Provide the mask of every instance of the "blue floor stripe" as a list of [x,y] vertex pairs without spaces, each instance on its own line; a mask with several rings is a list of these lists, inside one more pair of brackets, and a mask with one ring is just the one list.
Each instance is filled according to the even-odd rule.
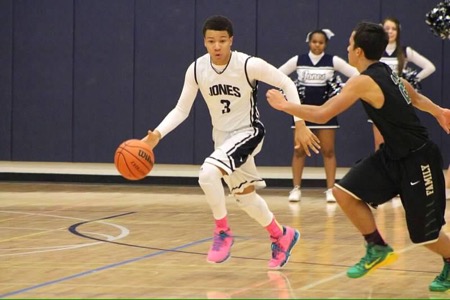
[[201,240],[166,250],[162,250],[160,251],[135,258],[126,260],[121,262],[110,264],[105,266],[90,270],[58,279],[46,282],[39,284],[26,288],[21,289],[16,291],[9,292],[4,294],[0,294],[0,298],[3,298],[16,295],[23,293],[43,287],[48,286],[55,284],[73,279],[78,278],[92,274],[101,271],[136,262],[145,259],[160,255],[172,251],[181,249],[200,244],[206,241],[211,240],[211,238],[206,238]]

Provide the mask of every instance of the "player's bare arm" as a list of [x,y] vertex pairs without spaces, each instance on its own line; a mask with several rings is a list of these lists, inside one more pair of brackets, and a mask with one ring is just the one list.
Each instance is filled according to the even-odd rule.
[[420,110],[428,113],[434,116],[437,120],[440,125],[447,134],[450,134],[450,109],[443,108],[436,104],[430,99],[424,95],[418,92],[414,89],[410,83],[403,79],[402,80],[404,85],[410,97],[412,105]]
[[321,124],[325,123],[333,117],[341,113],[347,109],[352,105],[360,98],[364,97],[368,98],[370,96],[363,87],[367,83],[367,79],[360,75],[349,80],[342,90],[341,93],[331,98],[321,106],[309,105],[297,105],[286,101],[279,91],[272,89],[268,91],[266,95],[269,103],[273,108],[312,122]]

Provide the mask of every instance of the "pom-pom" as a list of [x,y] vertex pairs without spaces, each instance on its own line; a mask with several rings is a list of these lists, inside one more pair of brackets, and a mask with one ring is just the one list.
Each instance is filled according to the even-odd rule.
[[430,30],[434,33],[433,34],[443,39],[450,39],[450,0],[445,0],[445,1],[438,3],[437,6],[427,13],[425,22],[430,26]]
[[303,103],[306,97],[305,88],[305,86],[297,79],[293,81],[296,86],[301,103]]
[[420,92],[421,88],[422,90],[421,84],[418,78],[417,77],[418,71],[410,68],[407,68],[403,70],[402,77],[410,83],[417,92]]
[[342,89],[343,85],[341,78],[339,75],[336,75],[331,78],[332,79],[327,80],[327,84],[325,93],[323,97],[325,98],[323,99],[328,99],[340,93]]

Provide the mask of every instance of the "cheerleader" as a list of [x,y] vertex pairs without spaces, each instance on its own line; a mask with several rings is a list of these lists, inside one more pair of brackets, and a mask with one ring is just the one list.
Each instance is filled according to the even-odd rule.
[[[309,53],[294,56],[279,68],[284,74],[289,75],[296,71],[297,75],[296,83],[303,103],[307,104],[320,106],[329,99],[332,95],[338,91],[339,84],[336,80],[335,71],[339,72],[348,77],[351,77],[359,74],[357,70],[341,58],[337,56],[326,54],[325,51],[329,40],[334,34],[328,29],[314,30],[308,34],[306,40],[309,46]],[[334,187],[335,180],[336,168],[335,145],[335,132],[339,125],[336,117],[325,124],[318,124],[306,122],[307,127],[314,131],[320,142],[326,176],[327,189],[325,193],[327,202],[336,202],[330,188]],[[288,198],[292,202],[297,202],[301,200],[301,181],[305,162],[306,154],[302,148],[295,148],[293,153],[292,162],[293,186]]]

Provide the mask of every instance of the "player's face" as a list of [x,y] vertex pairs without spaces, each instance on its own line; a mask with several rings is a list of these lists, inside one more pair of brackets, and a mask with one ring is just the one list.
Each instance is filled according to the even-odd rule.
[[355,32],[352,32],[352,33],[349,39],[349,45],[347,49],[348,53],[348,60],[349,64],[355,67],[356,67],[357,57],[355,51],[356,53],[356,49],[354,49],[354,38]]
[[323,53],[326,47],[326,39],[324,35],[320,33],[314,33],[311,37],[311,38],[309,42],[309,47],[311,52],[316,55],[319,55]]
[[389,39],[389,43],[395,42],[396,41],[398,29],[396,23],[392,21],[388,20],[383,24],[383,26],[385,31],[388,35]]
[[227,31],[222,31],[209,30],[205,31],[204,44],[206,48],[211,57],[212,62],[217,65],[224,65],[228,63],[229,58],[231,54],[231,49],[233,38],[234,37],[230,37]]

